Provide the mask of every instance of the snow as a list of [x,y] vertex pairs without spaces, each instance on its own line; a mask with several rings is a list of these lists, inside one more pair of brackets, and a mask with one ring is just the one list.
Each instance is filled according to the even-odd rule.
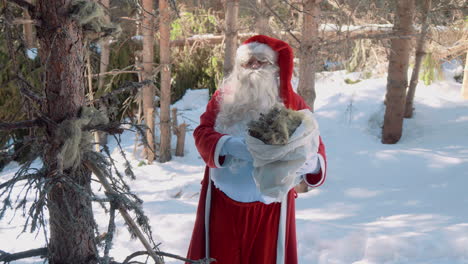
[[[468,101],[463,101],[460,95],[461,85],[452,79],[459,65],[444,65],[445,79],[427,86],[420,82],[416,93],[414,118],[404,120],[403,136],[397,145],[384,145],[380,143],[381,126],[383,122],[386,77],[377,77],[363,80],[355,84],[345,84],[344,78],[359,79],[359,73],[347,73],[343,71],[318,73],[317,80],[316,115],[326,147],[329,167],[327,180],[324,185],[305,194],[301,194],[296,201],[296,211],[299,263],[340,264],[468,264],[468,198],[466,191],[468,180]],[[194,222],[201,180],[203,176],[204,164],[195,147],[192,135],[200,116],[204,111],[208,98],[208,90],[189,90],[183,99],[174,104],[179,114],[179,123],[184,121],[189,124],[185,157],[175,157],[169,163],[138,166],[142,158],[133,154],[134,133],[126,132],[122,135],[123,145],[138,178],[130,183],[132,188],[145,202],[144,208],[151,221],[156,241],[161,243],[161,250],[185,256],[189,243]],[[44,245],[43,234],[24,234],[18,237],[23,221],[10,213],[0,224],[0,249],[9,252],[21,251]],[[123,220],[118,214],[117,221],[118,229],[111,255],[121,261],[130,253],[143,249],[139,242],[131,239],[123,224]],[[95,206],[97,220],[101,229],[106,230],[107,216]],[[2,182],[12,176],[17,166],[11,165],[0,175]],[[123,160],[115,146],[115,142],[110,140],[113,155],[123,169]],[[176,264],[181,262],[166,258],[166,262]],[[20,263],[40,262],[36,260],[26,260]],[[175,148],[175,137],[172,143]]]
[[29,48],[26,50],[26,54],[29,59],[33,60],[37,57],[38,51],[37,53],[37,48]]

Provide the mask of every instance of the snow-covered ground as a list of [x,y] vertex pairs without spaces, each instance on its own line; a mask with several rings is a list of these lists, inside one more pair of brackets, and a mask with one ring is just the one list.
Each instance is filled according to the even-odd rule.
[[[468,263],[468,130],[468,100],[463,101],[460,95],[461,85],[452,79],[456,67],[446,64],[445,79],[428,86],[420,83],[416,92],[414,118],[404,121],[403,137],[397,145],[384,145],[380,143],[381,126],[383,121],[386,78],[371,78],[355,84],[345,84],[344,78],[356,79],[358,74],[347,74],[343,71],[319,73],[317,83],[316,115],[321,128],[321,134],[326,145],[329,167],[327,180],[323,186],[300,196],[297,200],[297,223],[300,263],[339,264],[391,264],[457,264]],[[161,242],[161,250],[185,256],[193,226],[204,165],[195,148],[192,133],[208,100],[207,90],[191,90],[174,106],[179,109],[180,121],[185,120],[190,126],[186,141],[186,157],[176,157],[169,163],[138,166],[141,159],[133,156],[133,133],[123,134],[123,144],[134,167],[137,179],[131,183],[132,188],[145,201],[144,208],[151,221],[157,242]],[[10,223],[10,217],[0,223],[0,249],[9,252],[20,251],[44,245],[42,233],[38,235],[24,234],[18,237],[22,222],[17,215]],[[125,256],[142,248],[139,241],[131,240],[126,228],[118,228],[114,246],[111,255],[122,261]],[[107,216],[96,207],[96,215],[101,229],[106,229]],[[12,166],[0,174],[0,181],[8,179],[16,168]],[[116,149],[114,155],[116,159],[124,163]],[[118,226],[123,227],[123,219],[118,216]],[[166,258],[167,263],[182,263]]]

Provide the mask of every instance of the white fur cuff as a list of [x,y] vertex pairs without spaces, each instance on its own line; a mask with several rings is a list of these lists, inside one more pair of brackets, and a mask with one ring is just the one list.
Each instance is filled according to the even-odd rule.
[[214,162],[216,167],[218,168],[222,168],[224,166],[219,163],[220,153],[224,144],[231,136],[223,135],[218,141],[215,149],[214,156]]

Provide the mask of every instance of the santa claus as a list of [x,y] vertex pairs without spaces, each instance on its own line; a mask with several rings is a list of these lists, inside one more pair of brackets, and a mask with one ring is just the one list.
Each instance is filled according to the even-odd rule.
[[[261,113],[266,113],[273,107],[279,103],[292,110],[301,110],[309,108],[301,97],[293,91],[291,81],[293,70],[293,51],[286,42],[259,34],[247,40],[238,48],[233,72],[223,82],[221,86],[208,103],[206,111],[200,118],[200,124],[194,131],[195,143],[200,154],[207,166],[205,171],[194,228],[188,254],[189,259],[204,259],[213,258],[220,264],[258,263],[271,264],[283,263],[288,264],[298,264],[295,219],[295,205],[296,191],[292,187],[283,199],[275,199],[262,193],[253,176],[255,158],[244,140],[248,135],[247,126],[250,121],[258,119]],[[318,134],[313,145],[317,147],[306,150],[312,153],[296,172],[298,182],[309,187],[317,187],[323,183],[326,173],[326,159],[324,146]]]

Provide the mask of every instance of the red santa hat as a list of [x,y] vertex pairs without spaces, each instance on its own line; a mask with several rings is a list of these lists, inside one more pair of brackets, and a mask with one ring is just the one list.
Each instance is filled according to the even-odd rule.
[[293,73],[293,66],[294,68],[293,60],[294,56],[292,48],[284,41],[273,38],[263,35],[256,35],[246,40],[239,48],[240,49],[247,44],[255,42],[262,43],[268,45],[272,50],[276,52],[275,60],[277,57],[277,65],[279,66],[280,92],[280,97],[282,98],[284,105],[288,108],[292,109],[296,109],[295,97],[295,93],[292,87],[291,81]]

